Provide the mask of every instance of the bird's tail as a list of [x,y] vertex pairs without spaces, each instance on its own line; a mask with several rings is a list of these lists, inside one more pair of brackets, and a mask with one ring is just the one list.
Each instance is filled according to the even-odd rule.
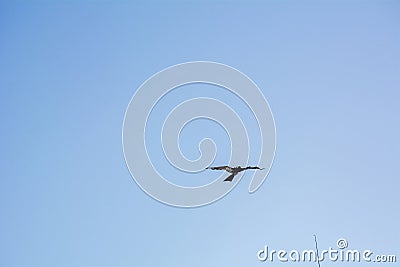
[[236,174],[232,174],[223,181],[226,181],[231,182],[233,179],[235,175]]

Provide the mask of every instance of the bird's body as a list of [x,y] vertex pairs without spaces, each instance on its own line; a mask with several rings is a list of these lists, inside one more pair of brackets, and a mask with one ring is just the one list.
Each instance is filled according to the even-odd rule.
[[252,169],[263,170],[263,168],[250,166],[244,167],[239,166],[235,167],[225,166],[220,166],[216,167],[209,167],[205,169],[218,170],[224,170],[232,174],[223,181],[227,181],[231,182],[236,175],[240,172],[241,172],[245,170]]

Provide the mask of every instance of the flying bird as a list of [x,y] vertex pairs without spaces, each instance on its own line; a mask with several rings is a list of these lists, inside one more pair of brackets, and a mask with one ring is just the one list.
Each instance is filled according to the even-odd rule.
[[236,175],[240,172],[245,171],[243,170],[253,169],[262,170],[265,168],[256,167],[258,166],[252,167],[254,166],[243,167],[239,166],[235,167],[223,166],[220,166],[216,167],[208,167],[205,169],[216,170],[224,170],[232,174],[223,181],[226,181],[231,182]]

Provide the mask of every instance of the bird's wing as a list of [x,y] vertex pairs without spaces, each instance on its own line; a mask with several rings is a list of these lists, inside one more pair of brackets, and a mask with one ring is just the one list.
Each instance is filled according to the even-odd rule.
[[224,181],[228,181],[231,182],[236,174],[231,174],[231,175],[227,177]]
[[262,170],[265,168],[261,168],[257,166],[249,166],[244,169],[255,169]]
[[216,167],[209,167],[205,169],[218,170],[224,170],[229,166],[218,166]]

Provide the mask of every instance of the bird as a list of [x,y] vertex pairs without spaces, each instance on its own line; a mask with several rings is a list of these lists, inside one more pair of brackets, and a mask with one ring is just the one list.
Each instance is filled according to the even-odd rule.
[[243,170],[253,169],[262,170],[265,168],[261,168],[256,166],[251,166],[243,167],[239,166],[235,167],[225,166],[218,166],[216,167],[208,167],[205,169],[216,170],[224,170],[230,173],[231,173],[231,175],[227,177],[224,181],[231,182],[236,175],[240,172],[245,171]]

